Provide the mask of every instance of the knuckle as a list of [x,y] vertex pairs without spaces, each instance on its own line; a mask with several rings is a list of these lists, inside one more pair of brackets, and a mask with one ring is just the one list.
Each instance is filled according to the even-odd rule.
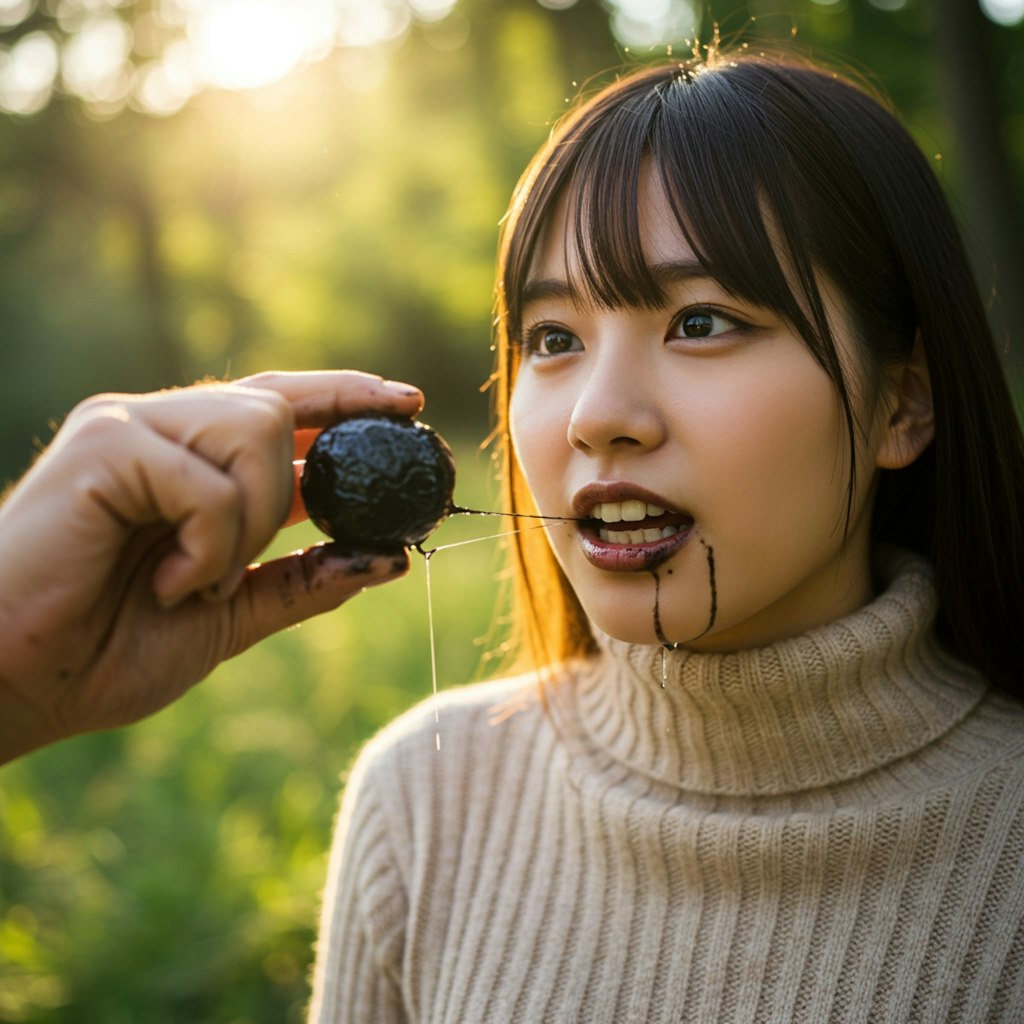
[[266,392],[260,395],[260,401],[252,407],[253,428],[261,440],[275,440],[290,436],[294,426],[294,419],[291,407],[285,398],[275,392]]
[[76,407],[66,420],[61,431],[64,443],[72,443],[76,450],[93,451],[103,454],[114,452],[131,439],[135,426],[130,409],[124,402],[111,398],[102,400],[93,399]]
[[125,396],[114,393],[103,393],[90,396],[78,402],[70,411],[67,418],[69,420],[85,417],[103,412],[110,408],[117,408],[123,406],[125,402]]
[[64,421],[66,426],[81,431],[90,426],[117,424],[123,424],[131,418],[130,402],[123,396],[113,394],[93,395],[78,403],[68,414]]
[[237,381],[238,385],[255,388],[263,388],[272,386],[280,380],[280,374],[275,371],[262,371],[257,373],[249,375]]
[[276,371],[263,371],[234,382],[233,386],[245,392],[252,399],[258,399],[280,410],[282,414],[291,415],[291,404],[286,394],[295,387],[295,378],[299,375]]

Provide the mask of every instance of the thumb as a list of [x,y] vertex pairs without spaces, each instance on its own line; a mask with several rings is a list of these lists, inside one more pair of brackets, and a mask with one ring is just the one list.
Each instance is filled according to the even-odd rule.
[[332,544],[323,544],[250,568],[241,585],[229,601],[233,606],[231,648],[225,657],[232,657],[270,634],[295,625],[308,618],[331,610],[365,589],[405,575],[409,568],[409,555],[404,549],[387,554],[363,554],[341,553]]

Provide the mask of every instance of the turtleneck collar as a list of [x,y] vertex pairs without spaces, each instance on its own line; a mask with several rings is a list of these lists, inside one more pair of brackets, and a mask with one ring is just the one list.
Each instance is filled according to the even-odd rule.
[[868,605],[833,623],[766,647],[725,654],[666,652],[660,647],[627,643],[599,634],[599,652],[563,694],[552,694],[552,709],[587,746],[595,745],[623,767],[684,790],[720,796],[776,795],[803,791],[854,779],[920,749],[967,716],[987,688],[975,672],[952,657],[937,643],[932,628],[937,604],[929,564],[914,554],[890,551],[881,567],[886,589]]

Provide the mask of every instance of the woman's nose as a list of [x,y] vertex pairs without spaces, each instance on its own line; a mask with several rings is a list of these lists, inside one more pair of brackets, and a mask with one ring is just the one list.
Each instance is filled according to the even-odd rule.
[[602,452],[626,448],[651,449],[661,444],[665,436],[665,424],[657,403],[658,386],[635,356],[631,359],[620,356],[596,358],[577,395],[568,426],[567,436],[570,445],[581,451]]

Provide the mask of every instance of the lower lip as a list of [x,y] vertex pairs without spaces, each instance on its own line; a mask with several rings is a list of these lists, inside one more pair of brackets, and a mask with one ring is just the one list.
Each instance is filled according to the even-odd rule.
[[692,524],[669,537],[650,542],[634,544],[615,544],[604,541],[587,532],[580,532],[578,536],[584,556],[594,566],[605,571],[624,572],[651,571],[665,562],[690,539],[693,531]]

